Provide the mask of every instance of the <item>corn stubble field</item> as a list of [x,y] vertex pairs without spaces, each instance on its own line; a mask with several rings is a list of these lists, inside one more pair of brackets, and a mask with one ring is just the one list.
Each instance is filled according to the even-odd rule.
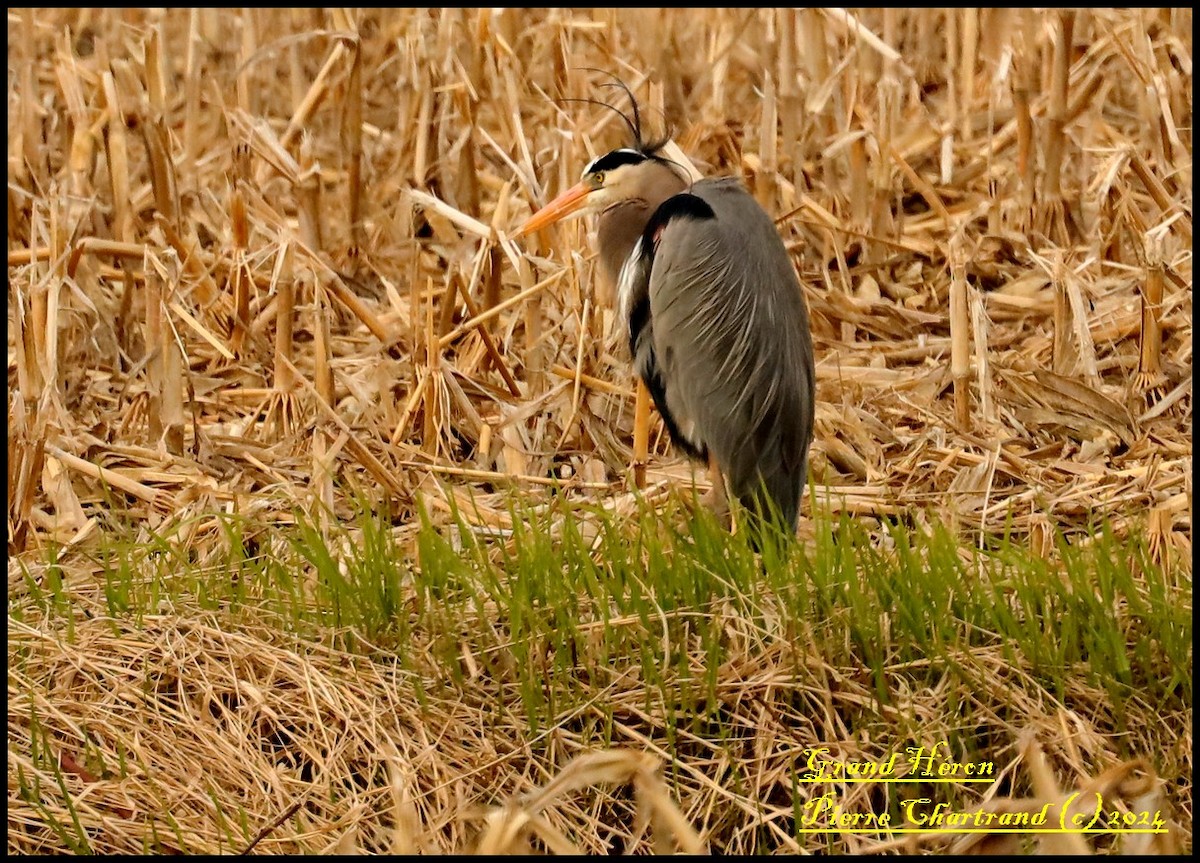
[[[1187,850],[1191,828],[1192,14],[1186,10],[9,10],[8,361],[8,851],[694,851]],[[816,430],[800,551],[764,549],[764,564],[691,502],[708,480],[673,452],[658,416],[638,418],[629,363],[583,220],[516,242],[507,235],[601,152],[628,144],[620,117],[586,98],[629,109],[609,74],[628,83],[653,128],[666,127],[703,174],[740,174],[776,222],[805,284],[817,358]],[[806,804],[832,788],[846,813],[886,812],[917,787],[966,811],[1021,812],[1082,789],[1130,812],[1161,812],[1171,832],[1118,838],[801,833]],[[804,748],[819,745],[855,761],[938,741],[1004,769],[1003,781],[983,786],[800,785]]]

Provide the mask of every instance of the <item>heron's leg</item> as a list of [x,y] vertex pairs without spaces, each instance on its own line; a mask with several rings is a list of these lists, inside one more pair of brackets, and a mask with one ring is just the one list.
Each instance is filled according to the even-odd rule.
[[711,450],[709,456],[709,474],[711,482],[711,488],[705,497],[704,503],[727,529],[731,526],[731,516],[726,492],[724,476]]

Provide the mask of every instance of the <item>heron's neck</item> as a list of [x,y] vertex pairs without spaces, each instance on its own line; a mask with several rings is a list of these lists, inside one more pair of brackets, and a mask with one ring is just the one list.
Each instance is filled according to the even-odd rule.
[[604,270],[612,285],[616,285],[622,268],[641,236],[652,215],[667,199],[687,189],[687,182],[668,166],[657,163],[650,163],[638,196],[615,204],[601,213],[598,222],[598,236],[599,256]]
[[640,198],[623,201],[608,208],[600,214],[598,222],[598,239],[599,257],[606,276],[615,287],[622,268],[641,236],[652,214],[663,201],[652,204],[648,201]]

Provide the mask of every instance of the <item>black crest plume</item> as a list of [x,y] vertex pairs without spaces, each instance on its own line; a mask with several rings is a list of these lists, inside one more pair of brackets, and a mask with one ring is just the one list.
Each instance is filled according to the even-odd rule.
[[612,82],[604,82],[601,86],[621,89],[628,97],[631,105],[632,117],[611,104],[595,99],[561,99],[562,102],[581,102],[603,107],[614,112],[624,121],[632,136],[632,147],[648,157],[655,157],[658,150],[665,145],[670,138],[669,132],[659,137],[650,139],[644,135],[639,107],[635,96],[628,86],[614,74],[590,67],[579,67],[584,71],[595,72],[612,78]]

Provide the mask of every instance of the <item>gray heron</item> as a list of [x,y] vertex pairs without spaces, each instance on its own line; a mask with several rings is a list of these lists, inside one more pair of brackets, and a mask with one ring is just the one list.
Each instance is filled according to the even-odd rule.
[[633,103],[633,120],[617,110],[633,134],[633,145],[603,154],[584,167],[581,180],[531,216],[518,230],[519,237],[565,219],[587,214],[598,214],[598,255],[601,266],[617,288],[619,322],[626,329],[635,372],[646,385],[676,447],[692,458],[716,467],[715,486],[723,475],[728,491],[752,512],[770,516],[794,535],[804,489],[814,413],[814,361],[808,313],[798,277],[774,222],[737,177],[707,178],[692,182],[685,171],[661,152],[668,139],[645,141],[633,95],[622,85]]

